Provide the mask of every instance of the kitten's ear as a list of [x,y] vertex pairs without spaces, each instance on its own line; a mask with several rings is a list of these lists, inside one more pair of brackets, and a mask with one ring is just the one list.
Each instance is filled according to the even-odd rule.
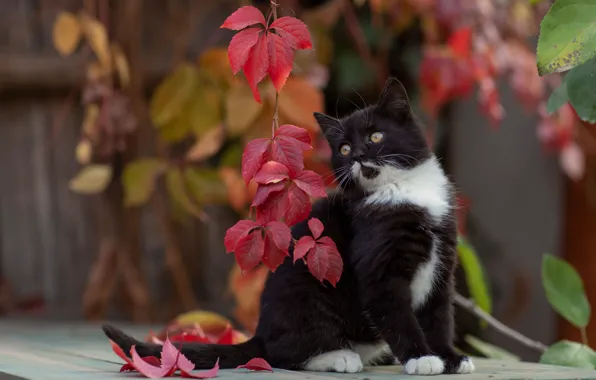
[[386,82],[379,101],[377,105],[377,108],[391,117],[399,121],[404,121],[412,119],[412,111],[407,93],[402,83],[395,78],[389,78]]
[[329,138],[329,134],[333,129],[337,129],[342,130],[341,125],[338,119],[332,117],[322,113],[314,112],[313,114],[323,133],[328,140]]

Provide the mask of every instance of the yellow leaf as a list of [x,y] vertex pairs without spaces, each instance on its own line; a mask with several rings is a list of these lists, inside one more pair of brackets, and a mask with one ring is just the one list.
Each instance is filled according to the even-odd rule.
[[201,84],[195,89],[190,102],[187,107],[188,109],[188,122],[190,127],[197,136],[201,136],[211,129],[222,122],[222,101],[221,90],[212,85],[206,84]]
[[214,325],[219,326],[224,328],[231,323],[228,319],[221,315],[213,312],[205,311],[191,311],[179,315],[174,319],[173,323],[183,325],[189,325],[198,324],[204,329],[209,329],[208,326],[210,327]]
[[185,179],[190,193],[199,204],[216,203],[227,203],[228,198],[227,189],[220,177],[218,172],[214,170],[193,168],[187,168],[184,172]]
[[92,152],[92,147],[90,141],[86,139],[79,142],[76,147],[75,153],[77,161],[82,164],[88,164],[91,158]]
[[107,32],[103,24],[90,16],[86,12],[81,12],[79,18],[83,32],[91,47],[100,62],[103,69],[111,73],[111,57],[109,47]]
[[197,71],[195,67],[187,63],[185,63],[178,68],[171,74],[163,80],[154,93],[150,105],[151,118],[156,127],[161,127],[172,121],[184,108],[188,103],[192,96],[197,83]]
[[83,194],[93,194],[102,192],[107,186],[109,184],[112,177],[112,169],[110,165],[97,164],[89,165],[83,168],[69,183],[69,187],[72,191]]
[[279,111],[287,118],[289,122],[314,132],[318,132],[318,126],[312,112],[322,112],[324,105],[323,95],[320,91],[304,79],[296,77],[290,77],[279,95]]
[[221,84],[228,85],[233,81],[233,77],[228,57],[228,52],[226,48],[211,48],[202,53],[199,59],[199,64],[202,70],[206,71],[212,79]]
[[157,178],[165,168],[165,164],[162,160],[154,158],[138,159],[130,163],[126,166],[123,175],[122,180],[125,191],[125,204],[128,206],[138,206],[146,203],[154,191]]
[[190,127],[187,119],[186,114],[179,114],[176,118],[159,129],[159,136],[164,140],[171,143],[179,141],[187,137],[190,133]]
[[112,53],[116,70],[118,74],[122,88],[126,88],[130,81],[130,71],[128,61],[122,50],[118,44],[114,43],[111,47],[112,49]]
[[165,177],[167,190],[170,197],[173,202],[189,213],[199,218],[203,218],[203,214],[202,212],[189,197],[187,188],[187,184],[181,170],[177,168],[169,168],[166,173]]
[[95,127],[99,114],[99,109],[98,105],[94,104],[89,104],[85,109],[85,116],[83,121],[82,128],[83,132],[87,135],[93,137],[95,133]]
[[187,159],[193,161],[202,161],[214,155],[221,147],[225,139],[224,129],[222,125],[218,125],[218,126],[205,133],[191,148],[187,154]]
[[61,56],[67,56],[73,53],[76,49],[79,43],[81,36],[81,26],[75,15],[68,12],[61,12],[58,16],[54,24],[52,37],[54,46]]
[[262,110],[262,106],[254,100],[252,93],[248,85],[242,82],[239,82],[228,91],[226,98],[226,121],[227,131],[230,136],[240,136],[249,126],[255,122]]

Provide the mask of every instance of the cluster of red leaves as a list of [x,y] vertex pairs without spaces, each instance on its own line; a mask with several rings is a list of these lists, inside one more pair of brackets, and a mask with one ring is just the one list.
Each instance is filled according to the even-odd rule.
[[306,25],[296,18],[287,16],[276,19],[271,24],[258,9],[252,6],[245,6],[238,9],[227,18],[221,27],[239,31],[232,39],[228,48],[228,56],[233,73],[237,74],[242,69],[252,90],[256,101],[260,103],[261,99],[256,85],[268,75],[271,79],[278,93],[284,85],[292,69],[294,57],[294,50],[312,48],[310,34]]
[[305,236],[299,239],[296,244],[294,250],[294,262],[300,259],[305,260],[309,269],[321,283],[325,278],[333,284],[338,281],[343,269],[343,262],[341,257],[333,240],[326,236],[321,236],[324,228],[323,224],[316,218],[311,218],[308,222],[309,228],[313,236]]
[[[219,361],[218,359],[212,369],[201,371],[194,371],[194,364],[183,355],[175,346],[169,338],[162,343],[161,360],[154,356],[140,357],[136,351],[135,346],[132,347],[130,352],[131,358],[127,357],[119,346],[112,341],[110,341],[113,351],[122,359],[127,363],[121,367],[120,372],[131,372],[136,371],[148,378],[160,378],[173,376],[179,369],[181,377],[205,379],[216,377],[219,370]],[[258,371],[267,371],[272,372],[272,368],[263,358],[254,358],[245,364],[237,367],[236,369],[246,369]],[[191,341],[196,342],[196,340],[185,340],[183,339],[176,342],[186,342]]]
[[[325,186],[321,177],[313,171],[304,170],[303,153],[312,149],[310,136],[305,129],[290,125],[283,125],[278,128],[271,139],[262,138],[250,141],[246,146],[243,154],[242,175],[247,184],[254,181],[258,186],[252,205],[256,210],[256,221],[242,220],[228,230],[224,241],[227,252],[234,252],[240,268],[247,271],[262,262],[273,271],[289,256],[289,250],[292,239],[289,227],[307,218],[312,208],[310,197],[326,197]],[[307,263],[310,270],[319,281],[327,280],[335,285],[339,278],[342,266],[335,265],[329,270],[329,255],[341,260],[334,243],[326,249],[317,249],[310,254]],[[332,248],[336,255],[328,253]]]
[[479,93],[478,98],[482,111],[488,115],[492,123],[499,123],[504,116],[494,78],[495,71],[491,64],[491,61],[479,54],[472,54],[471,40],[472,36],[472,29],[465,27],[453,32],[448,39],[446,46],[441,48],[435,47],[429,48],[425,51],[420,74],[420,79],[424,94],[423,103],[428,112],[434,116],[442,105],[456,98],[468,96],[474,88],[474,84],[478,83]]

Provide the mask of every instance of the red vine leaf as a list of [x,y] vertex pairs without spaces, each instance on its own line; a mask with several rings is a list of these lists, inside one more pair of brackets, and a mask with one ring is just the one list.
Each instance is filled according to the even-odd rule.
[[261,103],[260,93],[259,92],[257,86],[260,81],[264,79],[267,74],[269,62],[267,35],[264,31],[258,37],[257,41],[250,51],[247,60],[243,67],[243,70],[255,99],[259,103]]
[[309,219],[308,224],[310,230],[313,235],[314,239],[318,239],[321,235],[324,229],[324,226],[322,222],[317,218],[313,218]]
[[251,220],[241,220],[226,231],[226,234],[224,238],[224,244],[228,253],[235,251],[238,241],[242,238],[249,234],[252,229],[259,227],[259,224]]
[[266,26],[266,21],[262,12],[255,7],[251,6],[243,6],[231,14],[224,22],[220,28],[225,28],[235,30],[239,30],[243,29],[248,26],[256,24],[261,24],[262,26]]
[[[285,184],[281,184],[283,189],[280,191],[274,192],[270,192],[266,201],[256,207],[256,219],[258,223],[264,224],[273,220],[281,220],[286,214],[289,204],[288,189]],[[270,187],[275,185],[266,185]],[[259,188],[266,186],[259,186]]]
[[159,366],[152,365],[141,358],[136,351],[134,344],[131,348],[131,354],[133,365],[138,371],[146,377],[151,378],[160,378],[168,376],[176,370],[175,361],[173,366],[167,366],[162,361]]
[[278,35],[271,33],[268,37],[268,44],[269,62],[268,73],[277,91],[279,92],[285,84],[288,77],[292,69],[294,57],[293,49]]
[[265,185],[277,183],[281,182],[289,178],[289,172],[288,168],[284,165],[278,162],[274,161],[269,161],[262,166],[254,178],[255,182]]
[[251,207],[254,207],[262,205],[266,202],[271,194],[279,192],[285,189],[286,184],[284,181],[279,183],[275,183],[268,185],[262,185],[258,187],[254,198]]
[[240,239],[237,244],[234,251],[237,263],[242,270],[249,270],[258,265],[262,258],[264,253],[264,242],[260,231],[256,231]]
[[294,179],[295,184],[301,189],[305,192],[311,196],[316,197],[326,197],[327,195],[324,183],[321,177],[316,173],[312,171],[306,170],[299,173]]
[[298,260],[304,258],[310,250],[314,248],[316,244],[314,239],[309,236],[304,236],[298,240],[294,248],[293,254],[293,258],[294,264]]
[[343,271],[343,260],[339,252],[335,243],[330,237],[324,236],[317,241],[317,245],[321,246],[326,248],[328,254],[329,260],[329,266],[325,276],[325,279],[329,281],[334,287],[339,280]]
[[272,239],[276,246],[281,250],[287,253],[288,251],[291,240],[291,232],[289,228],[284,223],[277,221],[270,221],[265,225],[267,236]]
[[287,210],[285,214],[285,222],[289,227],[307,218],[311,211],[312,207],[308,194],[301,189],[293,183],[288,187],[288,205]]
[[271,237],[267,236],[265,240],[265,244],[264,253],[262,260],[264,265],[265,265],[273,272],[282,264],[285,259],[289,254],[286,250],[279,249]]
[[304,22],[293,17],[285,16],[277,19],[270,26],[270,28],[275,30],[293,49],[308,49],[312,48],[312,42],[308,28]]
[[270,140],[265,138],[261,138],[252,140],[246,144],[243,152],[242,163],[242,175],[247,185],[253,178],[265,161],[264,155],[268,148]]
[[310,251],[309,255],[307,257],[307,265],[310,271],[316,279],[317,278],[321,282],[326,279],[328,271],[330,267],[329,251],[327,247],[323,245],[317,244],[314,249]]
[[310,135],[306,129],[295,126],[295,125],[286,124],[279,127],[275,132],[275,136],[284,136],[292,138],[301,142],[305,144],[302,146],[302,150],[307,151],[312,149]]
[[265,360],[261,358],[254,358],[250,360],[246,364],[238,366],[236,369],[242,369],[242,368],[251,370],[256,371],[268,371],[273,372],[271,365]]
[[228,55],[231,68],[234,75],[238,73],[243,68],[247,61],[253,47],[257,42],[262,31],[260,28],[248,28],[236,34],[231,40],[228,49]]

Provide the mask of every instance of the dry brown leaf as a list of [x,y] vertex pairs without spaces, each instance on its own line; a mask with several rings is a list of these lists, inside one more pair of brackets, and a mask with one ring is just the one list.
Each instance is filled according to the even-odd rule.
[[223,144],[225,137],[223,126],[220,124],[211,130],[205,133],[191,148],[187,154],[187,159],[193,161],[202,161],[218,152]]
[[286,117],[290,123],[294,124],[300,127],[305,128],[313,132],[318,132],[318,126],[312,112],[323,112],[324,104],[323,94],[306,80],[298,77],[290,77],[279,95],[279,112]]
[[61,12],[58,16],[54,24],[52,37],[54,46],[61,56],[67,56],[73,53],[76,49],[81,38],[81,26],[76,16],[68,12]]
[[122,50],[118,44],[114,43],[111,47],[113,57],[116,70],[118,74],[122,88],[126,88],[130,82],[130,71],[128,61]]
[[92,154],[92,146],[89,140],[85,139],[84,139],[77,144],[75,151],[75,155],[78,162],[82,164],[88,164],[90,161]]
[[107,32],[103,24],[86,13],[82,11],[79,16],[79,20],[82,26],[83,32],[87,40],[98,59],[103,69],[111,73],[111,56],[109,48],[108,37]]
[[249,126],[255,122],[263,108],[260,104],[256,102],[248,85],[243,82],[238,81],[228,92],[226,98],[226,123],[228,134],[231,136],[238,136],[244,133]]
[[97,164],[85,166],[69,183],[69,187],[72,191],[83,194],[94,194],[102,192],[107,186],[109,184],[112,177],[112,169],[111,165]]
[[248,201],[246,185],[241,175],[239,170],[228,167],[220,168],[219,174],[227,188],[228,196],[228,200],[232,208],[239,213],[244,213],[247,202]]
[[162,81],[155,91],[152,97],[150,106],[151,118],[156,127],[160,127],[164,126],[176,118],[180,112],[183,112],[184,108],[190,100],[197,85],[198,77],[196,67],[186,63],[179,67]]

